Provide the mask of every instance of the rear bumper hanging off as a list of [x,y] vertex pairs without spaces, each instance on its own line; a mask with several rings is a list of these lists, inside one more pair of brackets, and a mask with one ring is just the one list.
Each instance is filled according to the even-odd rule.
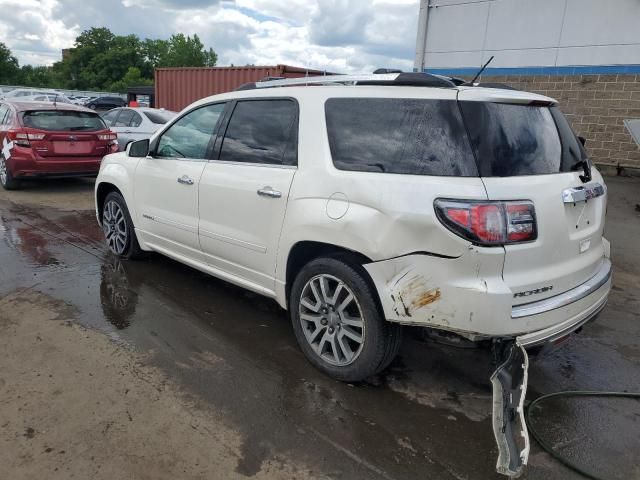
[[524,402],[527,390],[528,374],[528,357],[524,348],[515,341],[502,342],[496,341],[493,346],[494,359],[498,365],[491,377],[493,388],[493,429],[499,452],[496,468],[498,473],[512,477],[519,477],[527,464],[530,448],[530,443],[524,415]]

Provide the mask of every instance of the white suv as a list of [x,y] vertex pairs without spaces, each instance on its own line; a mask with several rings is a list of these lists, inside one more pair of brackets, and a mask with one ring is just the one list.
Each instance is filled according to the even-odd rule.
[[402,324],[446,330],[474,340],[517,337],[521,345],[538,344],[572,332],[604,308],[610,288],[609,243],[603,238],[606,186],[552,98],[506,89],[458,86],[444,78],[421,74],[385,74],[365,76],[323,77],[258,83],[249,88],[203,99],[188,107],[149,140],[135,143],[129,151],[105,157],[95,186],[97,215],[113,253],[130,259],[145,251],[159,252],[210,274],[275,299],[290,315],[300,347],[313,364],[336,378],[355,381],[382,370],[398,352]]
[[574,331],[604,308],[612,282],[608,242],[603,237],[606,197],[605,184],[553,99],[510,89],[485,88],[431,75],[398,73],[363,76],[340,76],[261,82],[233,92],[207,98],[192,104],[151,138],[132,144],[126,152],[105,156],[96,185],[96,212],[112,252],[128,259],[153,250],[220,278],[273,298],[288,311],[301,350],[316,367],[341,380],[357,381],[386,368],[400,348],[402,325],[421,326],[457,334],[473,341],[491,340],[499,367],[494,374],[494,429],[500,452],[498,471],[514,475],[526,462],[528,444],[521,411],[527,384],[525,347],[550,342]]

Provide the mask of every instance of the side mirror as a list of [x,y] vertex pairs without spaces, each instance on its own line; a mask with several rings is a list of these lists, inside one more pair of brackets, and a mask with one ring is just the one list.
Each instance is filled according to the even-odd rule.
[[137,158],[146,157],[149,153],[150,142],[148,138],[144,140],[137,141],[128,145],[126,151],[128,156]]
[[578,136],[578,139],[582,145],[583,146],[585,146],[586,142],[586,138],[582,136]]

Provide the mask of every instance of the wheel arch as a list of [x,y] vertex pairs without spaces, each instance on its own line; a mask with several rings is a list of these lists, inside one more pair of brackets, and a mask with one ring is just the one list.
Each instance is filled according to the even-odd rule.
[[106,198],[109,193],[114,192],[118,193],[124,197],[123,192],[114,184],[106,181],[104,182],[100,182],[96,187],[96,211],[100,224],[102,224],[103,210],[104,203]]
[[286,308],[289,309],[289,299],[293,283],[297,275],[306,264],[317,258],[329,257],[338,259],[357,269],[369,286],[380,312],[383,312],[381,303],[377,289],[369,273],[361,266],[374,262],[370,258],[363,254],[354,250],[336,244],[314,241],[303,240],[295,243],[289,251],[287,258],[285,274],[285,296]]

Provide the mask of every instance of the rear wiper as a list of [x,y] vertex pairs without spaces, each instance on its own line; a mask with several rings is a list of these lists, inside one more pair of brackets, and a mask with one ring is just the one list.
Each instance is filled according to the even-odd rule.
[[572,165],[571,171],[575,171],[579,168],[582,168],[584,172],[584,175],[580,175],[579,177],[582,183],[586,183],[592,180],[591,169],[588,160],[584,159],[579,161]]

